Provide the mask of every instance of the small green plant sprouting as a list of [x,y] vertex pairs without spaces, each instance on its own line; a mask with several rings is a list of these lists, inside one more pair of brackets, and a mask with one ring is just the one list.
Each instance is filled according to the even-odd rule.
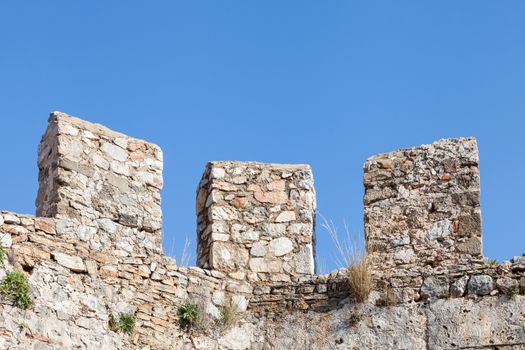
[[2,240],[4,239],[5,235],[5,234],[0,237],[0,266],[2,266],[4,261],[6,258],[8,254],[6,247],[5,248],[2,244]]
[[513,285],[507,290],[506,294],[509,299],[513,299],[515,296],[519,294],[519,286],[517,285]]
[[110,315],[109,320],[109,327],[111,331],[117,332],[121,332],[130,335],[132,334],[135,327],[135,316],[132,314],[121,314],[117,320],[113,315]]
[[19,323],[18,326],[19,331],[22,332],[24,330],[29,328],[29,326],[25,323],[21,322],[23,323]]
[[133,332],[135,325],[135,318],[133,314],[122,314],[124,315],[120,315],[118,322],[119,327],[121,331],[122,332],[126,334],[131,335]]
[[199,317],[199,310],[197,304],[187,303],[180,306],[177,313],[179,317],[179,322],[181,326],[181,327],[186,328],[190,327],[195,324]]
[[362,316],[358,313],[354,313],[354,312],[350,314],[349,323],[352,328],[353,327],[357,326],[357,323],[358,325],[362,318]]
[[4,264],[3,263],[7,255],[7,251],[5,247],[1,245],[1,239],[0,242],[0,266]]
[[23,309],[27,309],[32,304],[32,300],[30,294],[30,287],[27,276],[21,272],[9,271],[5,276],[0,284],[0,295],[12,301],[16,307]]
[[492,267],[494,267],[498,265],[498,263],[496,259],[490,259],[486,262],[487,266]]

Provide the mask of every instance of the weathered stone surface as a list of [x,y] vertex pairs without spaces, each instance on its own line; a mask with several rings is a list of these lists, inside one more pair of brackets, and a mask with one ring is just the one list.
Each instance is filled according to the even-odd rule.
[[296,219],[295,212],[291,211],[286,211],[281,213],[276,217],[275,221],[279,223],[284,222],[288,222],[293,221]]
[[452,297],[462,297],[465,293],[467,285],[469,278],[468,276],[463,276],[452,283],[450,287],[450,292]]
[[263,191],[260,186],[255,185],[251,188],[254,192],[254,196],[256,200],[262,203],[283,204],[287,202],[288,198],[286,192],[282,191]]
[[449,282],[447,276],[430,276],[425,279],[421,288],[420,293],[422,298],[427,299],[433,299],[443,297],[447,297],[449,294]]
[[269,242],[268,248],[269,252],[273,253],[276,257],[279,257],[285,255],[289,253],[293,250],[293,244],[291,240],[285,237],[280,237]]
[[410,248],[403,248],[395,251],[394,256],[394,261],[398,264],[402,265],[403,264],[408,264],[414,262],[414,261],[416,257],[414,250]]
[[275,328],[275,335],[269,335],[269,347],[277,349],[359,349],[426,349],[425,335],[426,331],[425,325],[426,319],[425,314],[419,305],[415,306],[383,308],[373,307],[352,307],[348,305],[343,308],[332,312],[325,316],[312,313],[298,313],[286,314]]
[[78,272],[82,272],[86,270],[85,264],[81,258],[77,256],[72,256],[59,252],[53,252],[52,255],[54,259],[55,259],[57,263],[72,270],[73,271]]
[[[286,232],[287,227],[286,224],[263,224],[263,230],[271,237],[278,237],[284,235]],[[291,234],[295,234],[295,232],[293,232],[293,228],[296,224],[294,224],[290,225]],[[309,232],[308,230],[309,228],[305,231],[308,233]]]
[[279,260],[275,260],[262,258],[252,258],[249,263],[250,269],[255,272],[260,272],[273,273],[280,272],[281,268],[281,263]]
[[225,243],[217,243],[212,247],[211,256],[213,266],[216,266],[218,270],[223,271],[230,271],[244,268],[248,261],[249,256],[248,252],[243,249],[232,247]]
[[198,336],[193,338],[193,345],[196,350],[216,350],[218,349],[218,345],[216,340],[210,338],[205,336]]
[[123,162],[127,160],[128,154],[125,150],[118,146],[108,143],[102,143],[101,148],[102,152],[103,152],[115,160]]
[[54,221],[50,219],[46,218],[35,218],[35,229],[38,230],[42,231],[48,234],[56,234],[56,229]]
[[297,272],[303,274],[314,274],[314,266],[311,262],[314,258],[313,253],[313,249],[311,244],[307,244],[300,248],[299,253],[295,256],[296,270]]
[[469,293],[480,295],[486,295],[490,293],[493,289],[493,278],[487,275],[476,275],[471,277],[468,283],[468,289]]
[[[355,326],[349,328],[350,334],[345,337],[349,340],[343,343],[350,348],[361,348],[376,349],[380,348],[403,349],[418,349],[425,348],[425,343],[424,338],[425,332],[424,323],[425,317],[420,307],[410,307],[374,308],[364,314],[357,310],[356,314],[361,315],[362,321]],[[351,313],[339,318],[339,322],[343,322],[353,315]],[[363,316],[370,314],[370,318]]]
[[218,339],[219,345],[228,349],[235,350],[243,350],[251,348],[251,340],[253,336],[254,330],[254,326],[250,324],[244,324],[240,327],[235,327],[228,331],[225,335]]
[[486,297],[479,301],[473,301],[462,299],[439,300],[431,304],[428,310],[428,349],[476,348],[490,348],[496,344],[523,345],[525,341],[525,329],[524,324],[525,304],[523,298],[503,301],[497,297]]
[[237,219],[237,214],[233,208],[225,207],[213,207],[210,212],[210,219],[213,221],[217,220],[218,221],[231,221]]
[[482,243],[480,237],[472,237],[463,242],[458,244],[457,247],[457,251],[459,252],[468,254],[473,255],[478,255],[482,248]]
[[439,221],[433,224],[427,233],[427,238],[431,240],[434,240],[446,237],[447,236],[451,233],[452,225],[451,221],[447,219],[448,220],[445,220]]
[[220,179],[224,178],[225,174],[225,170],[223,168],[219,168],[215,167],[211,170],[210,178],[211,176],[211,179]]
[[252,256],[261,257],[265,256],[267,251],[266,247],[267,246],[260,242],[255,242],[252,246],[250,250],[250,253]]
[[6,224],[13,224],[17,225],[21,223],[21,219],[16,216],[9,213],[4,213],[3,216],[3,222]]
[[509,277],[501,277],[503,278],[498,278],[496,281],[496,285],[499,291],[505,294],[509,292],[512,288],[517,287],[518,287],[518,281]]

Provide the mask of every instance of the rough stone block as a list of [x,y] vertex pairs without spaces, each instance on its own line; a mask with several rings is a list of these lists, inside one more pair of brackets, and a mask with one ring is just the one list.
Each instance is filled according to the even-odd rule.
[[428,340],[427,349],[480,348],[492,348],[496,345],[525,345],[525,307],[524,298],[520,296],[510,300],[503,300],[499,297],[485,297],[478,301],[465,300],[461,298],[455,299],[443,299],[430,304],[427,310],[428,324]]

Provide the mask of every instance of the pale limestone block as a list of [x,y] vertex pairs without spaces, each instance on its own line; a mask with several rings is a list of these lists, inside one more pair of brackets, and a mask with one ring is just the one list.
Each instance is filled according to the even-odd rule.
[[101,147],[101,150],[106,154],[115,160],[123,162],[127,160],[128,156],[128,152],[122,148],[118,146],[114,145],[110,143],[103,143]]
[[291,240],[285,237],[280,237],[269,242],[268,248],[269,252],[274,254],[277,258],[278,257],[285,255],[289,253],[293,250],[293,244]]

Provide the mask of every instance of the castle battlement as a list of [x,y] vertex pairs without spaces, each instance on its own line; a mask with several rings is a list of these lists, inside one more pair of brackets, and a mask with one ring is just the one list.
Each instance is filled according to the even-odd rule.
[[[358,303],[348,282],[349,271],[344,268],[329,275],[315,275],[315,236],[316,202],[313,173],[310,166],[227,161],[207,163],[196,194],[197,234],[197,267],[179,266],[162,252],[162,219],[161,200],[163,157],[160,147],[59,112],[53,112],[38,150],[39,185],[35,216],[0,211],[0,243],[7,253],[0,271],[0,279],[13,270],[28,276],[33,304],[26,310],[18,309],[6,295],[0,298],[0,349],[339,349],[451,349],[455,348],[522,349],[525,345],[525,255],[499,265],[489,262],[482,255],[479,161],[475,138],[443,139],[431,144],[370,157],[364,165],[364,232],[373,287],[366,301]],[[200,316],[194,328],[181,327],[180,307],[189,304],[197,304]],[[112,320],[120,315],[132,315],[136,325],[131,335],[118,332]]]

